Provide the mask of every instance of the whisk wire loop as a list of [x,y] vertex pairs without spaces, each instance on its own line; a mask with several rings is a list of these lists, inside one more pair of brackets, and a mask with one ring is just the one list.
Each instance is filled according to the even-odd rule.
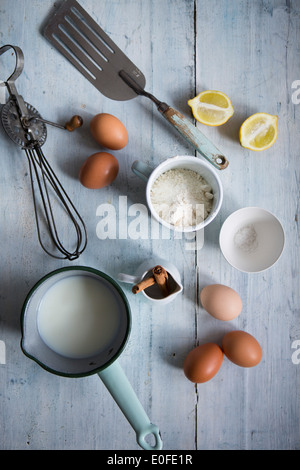
[[[87,234],[85,225],[81,217],[57,177],[55,173],[49,164],[41,148],[37,146],[33,149],[29,148],[24,148],[29,164],[30,176],[35,215],[38,237],[41,246],[46,253],[51,256],[58,259],[64,259],[73,260],[77,259],[84,250],[87,243]],[[52,205],[48,189],[49,182],[59,200],[69,216],[76,233],[77,242],[74,251],[68,251],[63,245],[60,239],[54,217]],[[45,246],[41,234],[41,216],[38,209],[37,198],[35,187],[37,185],[43,209],[44,221],[48,228],[49,238],[56,248],[61,254],[59,255],[52,252]]]

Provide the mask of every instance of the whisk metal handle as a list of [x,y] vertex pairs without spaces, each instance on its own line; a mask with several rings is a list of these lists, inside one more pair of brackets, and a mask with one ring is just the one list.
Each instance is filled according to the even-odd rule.
[[10,97],[17,105],[20,114],[20,118],[27,116],[27,109],[22,96],[18,94],[14,81],[19,77],[23,70],[24,66],[24,56],[22,50],[17,46],[10,45],[6,45],[0,48],[0,55],[1,55],[11,49],[15,52],[15,59],[16,59],[14,71],[11,74],[6,81],[1,81],[0,86],[6,86],[8,90]]
[[24,66],[24,55],[22,49],[17,46],[9,45],[5,45],[0,48],[0,55],[1,55],[11,49],[15,52],[15,56],[16,60],[14,71],[12,73],[7,79],[6,81],[2,81],[0,82],[0,86],[8,86],[5,84],[14,82],[20,75],[22,73]]
[[82,117],[78,115],[74,115],[65,125],[58,124],[35,115],[34,115],[22,122],[29,128],[31,120],[32,121],[39,121],[50,125],[58,128],[67,130],[71,132],[78,128],[82,126],[83,122],[83,121]]

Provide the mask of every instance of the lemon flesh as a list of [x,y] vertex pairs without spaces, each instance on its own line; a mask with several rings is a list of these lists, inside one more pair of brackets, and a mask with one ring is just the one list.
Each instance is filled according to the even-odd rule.
[[213,90],[207,90],[202,92],[192,99],[188,100],[188,104],[191,108],[194,116],[196,120],[204,124],[212,126],[218,126],[227,122],[229,118],[233,115],[234,111],[233,107],[227,95],[219,91]]
[[276,140],[278,135],[278,125],[277,127],[278,116],[271,115],[266,113],[256,113],[245,120],[240,129],[239,136],[241,145],[246,148],[256,151],[261,151],[266,149],[272,146]]

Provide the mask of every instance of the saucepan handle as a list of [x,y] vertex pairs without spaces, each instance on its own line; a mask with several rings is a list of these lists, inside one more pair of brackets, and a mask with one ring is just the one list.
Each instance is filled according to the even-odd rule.
[[[130,383],[118,361],[114,361],[111,365],[98,373],[99,376],[110,393],[133,428],[135,430],[138,444],[145,450],[158,450],[162,449],[162,442],[159,430],[157,426],[151,423],[146,413],[136,395]],[[146,436],[151,434],[155,436],[155,443],[153,447],[145,440]]]
[[179,112],[171,107],[158,108],[161,113],[169,123],[173,125],[180,134],[206,159],[215,167],[221,170],[227,167],[229,162],[225,157],[203,133]]

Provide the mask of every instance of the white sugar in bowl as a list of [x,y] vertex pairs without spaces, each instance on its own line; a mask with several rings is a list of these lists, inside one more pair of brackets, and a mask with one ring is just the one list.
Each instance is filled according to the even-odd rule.
[[265,270],[274,265],[281,255],[284,247],[285,238],[283,228],[279,220],[273,214],[266,210],[258,207],[246,207],[238,210],[231,214],[225,221],[222,226],[219,237],[220,248],[226,260],[235,268],[243,272],[252,273],[257,273]]

